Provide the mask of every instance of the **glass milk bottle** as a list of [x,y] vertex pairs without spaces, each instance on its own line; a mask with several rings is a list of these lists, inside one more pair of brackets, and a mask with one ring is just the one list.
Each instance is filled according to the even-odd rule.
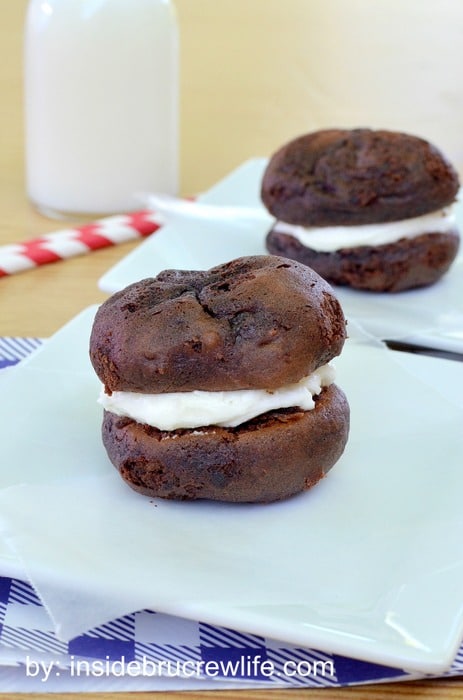
[[151,191],[176,194],[178,189],[178,37],[175,12],[170,0],[30,0],[25,24],[25,83],[26,173],[28,196],[35,207],[46,215],[68,217],[116,213],[135,210],[141,206],[136,196]]

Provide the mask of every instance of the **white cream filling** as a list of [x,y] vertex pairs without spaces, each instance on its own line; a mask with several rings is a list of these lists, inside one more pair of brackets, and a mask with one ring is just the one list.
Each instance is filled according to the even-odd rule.
[[166,431],[182,428],[191,429],[213,425],[225,427],[234,427],[268,411],[290,407],[299,407],[304,410],[312,410],[315,405],[313,397],[321,392],[322,388],[334,383],[335,371],[331,365],[324,365],[308,376],[296,383],[274,390],[256,390],[252,389],[214,392],[200,391],[153,394],[146,394],[130,392],[113,392],[111,397],[102,390],[98,402],[108,411]]
[[320,252],[332,252],[340,249],[371,245],[376,246],[395,242],[403,238],[412,238],[425,233],[446,233],[456,226],[456,219],[453,205],[443,209],[421,216],[403,220],[383,223],[352,226],[314,227],[305,227],[293,225],[278,221],[274,228],[277,232],[286,233],[296,238],[303,245]]

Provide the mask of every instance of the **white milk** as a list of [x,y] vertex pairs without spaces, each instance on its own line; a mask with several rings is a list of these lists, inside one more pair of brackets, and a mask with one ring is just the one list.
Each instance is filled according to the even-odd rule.
[[169,0],[30,0],[25,29],[25,89],[27,186],[30,199],[35,206],[49,215],[100,214],[135,210],[141,206],[136,199],[136,193],[153,191],[175,194],[178,189],[178,38],[175,15]]

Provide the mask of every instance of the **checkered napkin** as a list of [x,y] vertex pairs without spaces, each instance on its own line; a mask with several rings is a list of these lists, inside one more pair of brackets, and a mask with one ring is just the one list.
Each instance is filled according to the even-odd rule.
[[[193,689],[201,682],[243,684],[247,687],[326,687],[383,680],[401,680],[412,677],[400,670],[321,653],[225,628],[145,610],[121,617],[91,630],[67,642],[60,641],[55,636],[51,620],[32,587],[23,581],[0,576],[0,663],[6,666],[15,664],[29,684],[34,681],[45,690],[49,689],[48,684],[67,674],[74,679],[73,690],[79,681],[94,678],[144,675],[153,679],[158,675],[183,682],[186,676],[191,678]],[[453,670],[457,672],[463,669],[463,659],[456,661]],[[0,667],[0,691],[4,689]]]
[[[417,677],[400,670],[307,649],[255,635],[147,610],[138,611],[107,622],[65,642],[56,637],[52,621],[33,588],[27,581],[0,575],[0,692],[45,692],[112,690],[180,690],[233,687],[261,688],[328,687],[383,681],[407,680]],[[0,368],[6,368],[17,363],[43,342],[36,338],[0,338]],[[463,652],[462,648],[446,676],[463,674]]]

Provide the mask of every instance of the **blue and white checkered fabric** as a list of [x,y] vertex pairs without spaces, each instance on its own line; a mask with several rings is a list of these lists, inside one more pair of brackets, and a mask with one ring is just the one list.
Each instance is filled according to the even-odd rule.
[[0,370],[17,364],[41,345],[42,341],[37,338],[4,338],[0,338]]
[[[243,682],[260,687],[330,687],[381,681],[403,680],[413,677],[401,670],[331,655],[246,633],[145,610],[135,612],[90,630],[68,642],[59,641],[54,634],[52,621],[33,588],[27,582],[2,576],[0,570],[0,671],[9,674],[12,666],[20,667],[29,680],[48,681],[46,689],[53,692],[52,680],[63,673],[72,676],[76,688],[77,676],[84,674],[109,678],[140,674],[140,679],[150,675],[190,679],[193,690],[198,679]],[[0,338],[0,369],[16,364],[41,344],[40,339]],[[447,675],[463,674],[463,647],[453,664]],[[4,690],[4,676],[0,674],[0,691]],[[130,686],[132,690],[147,689],[139,684]],[[110,689],[107,683],[101,690]]]
[[109,622],[67,642],[62,642],[55,637],[52,622],[32,587],[24,581],[0,577],[0,659],[16,659],[18,663],[27,664],[39,674],[39,662],[52,669],[89,669],[89,673],[101,670],[106,666],[110,675],[111,669],[134,668],[134,664],[157,675],[195,675],[205,678],[252,681],[272,687],[324,687],[379,680],[404,678],[404,673],[399,670],[325,654],[257,636],[146,610],[139,611]]

